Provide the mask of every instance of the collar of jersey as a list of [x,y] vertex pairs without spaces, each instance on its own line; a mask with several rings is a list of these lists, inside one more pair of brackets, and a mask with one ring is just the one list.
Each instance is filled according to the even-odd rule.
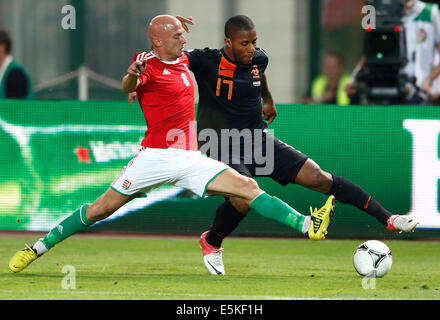
[[176,64],[178,63],[180,58],[177,58],[177,59],[173,61],[169,61],[161,60],[159,57],[155,55],[153,51],[150,51],[151,54],[156,58],[162,62],[166,64]]
[[235,65],[241,65],[241,64],[230,59],[224,51],[224,48],[223,48],[221,49],[220,50],[220,51],[225,59],[229,62]]

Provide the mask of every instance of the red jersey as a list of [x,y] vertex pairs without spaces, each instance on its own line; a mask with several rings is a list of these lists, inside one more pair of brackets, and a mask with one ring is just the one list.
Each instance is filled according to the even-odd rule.
[[198,150],[195,129],[194,85],[188,67],[188,59],[185,54],[173,62],[163,61],[159,60],[152,52],[139,52],[135,54],[132,62],[147,59],[146,69],[139,77],[140,83],[136,91],[138,100],[145,118],[146,119],[147,129],[141,145],[150,148],[174,148],[190,150]]

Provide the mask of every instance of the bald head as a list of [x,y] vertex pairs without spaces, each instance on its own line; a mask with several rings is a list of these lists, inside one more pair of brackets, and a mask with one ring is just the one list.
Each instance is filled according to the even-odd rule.
[[148,29],[148,33],[150,40],[152,43],[157,40],[160,40],[170,35],[168,34],[182,26],[181,25],[180,21],[176,18],[170,15],[160,15],[153,18],[150,23]]
[[153,18],[150,23],[148,29],[148,34],[153,47],[153,52],[163,60],[167,60],[171,61],[176,59],[183,54],[183,48],[186,41],[184,34],[184,29],[180,21],[172,15],[160,15]]

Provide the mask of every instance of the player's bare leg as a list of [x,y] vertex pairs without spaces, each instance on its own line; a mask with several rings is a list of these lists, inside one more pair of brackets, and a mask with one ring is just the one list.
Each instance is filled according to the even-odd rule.
[[91,204],[87,207],[87,211],[86,216],[88,220],[95,222],[102,220],[108,217],[116,211],[125,204],[137,197],[135,196],[126,196],[119,193],[112,188],[108,188],[104,193]]
[[106,192],[97,199],[90,205],[83,205],[51,230],[45,237],[39,240],[31,247],[26,244],[25,248],[17,252],[12,258],[9,264],[10,270],[16,273],[21,271],[36,259],[45,253],[58,243],[77,233],[85,230],[95,222],[105,219],[126,203],[137,196],[125,196],[109,188]]
[[407,216],[393,215],[388,211],[370,195],[361,188],[350,181],[342,177],[333,175],[324,171],[313,160],[308,159],[299,172],[296,178],[295,183],[325,194],[331,194],[335,196],[336,200],[345,203],[350,204],[367,213],[374,217],[383,225],[393,232],[410,232],[414,230],[418,223],[415,219]]
[[333,179],[331,174],[326,172],[321,169],[317,163],[310,159],[308,159],[301,168],[296,178],[295,183],[321,193],[329,193],[333,183]]
[[263,192],[259,187],[255,180],[244,176],[240,174],[236,171],[232,169],[228,169],[220,174],[211,181],[207,187],[207,191],[211,194],[216,195],[230,197],[238,197],[242,198],[244,202],[248,205],[259,195]]
[[[264,217],[268,218],[287,225],[301,232],[310,234],[310,220],[314,221],[313,217],[315,213],[312,213],[312,219],[303,215],[292,208],[286,203],[275,197],[272,197],[260,189],[257,183],[254,179],[243,176],[233,169],[229,169],[221,173],[212,181],[208,185],[207,189],[208,193],[230,197],[237,197],[242,199],[245,203],[241,203],[243,209],[246,209],[246,205],[254,210]],[[315,240],[319,240],[324,239],[330,216],[333,212],[333,200],[323,206],[322,212],[325,212],[325,217],[320,217],[316,216],[318,228],[315,227],[313,233],[318,232],[318,235],[314,234],[311,238]],[[322,211],[314,209],[317,214]]]
[[[241,221],[250,210],[250,201],[241,196],[239,197],[229,197],[229,200],[225,202],[218,208],[216,217],[213,223],[213,227],[207,237],[209,243],[219,247],[223,238],[227,236],[238,226]],[[314,188],[314,190],[326,193],[330,190],[332,182],[330,174],[326,173],[321,170],[319,175],[316,176],[319,182],[309,186]],[[306,224],[310,226],[310,216],[306,216]],[[309,235],[309,229],[305,228],[301,232]],[[247,179],[254,180],[241,175],[239,176],[243,179]],[[239,191],[245,190],[246,189],[240,186]],[[309,184],[315,181],[309,180]],[[317,167],[316,163],[315,166],[313,168]],[[222,181],[216,181],[220,183]],[[314,238],[313,234],[311,237]],[[262,192],[261,190],[257,192]]]

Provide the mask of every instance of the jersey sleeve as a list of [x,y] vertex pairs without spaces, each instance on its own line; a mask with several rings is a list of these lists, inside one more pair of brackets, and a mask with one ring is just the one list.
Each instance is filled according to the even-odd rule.
[[256,49],[260,52],[261,56],[261,57],[266,65],[268,64],[268,59],[269,61],[268,55],[264,49],[262,48],[258,48]]
[[257,48],[256,51],[255,55],[254,53],[255,62],[256,62],[261,65],[261,66],[263,73],[266,69],[268,64],[269,59],[267,54],[265,50],[261,48]]

